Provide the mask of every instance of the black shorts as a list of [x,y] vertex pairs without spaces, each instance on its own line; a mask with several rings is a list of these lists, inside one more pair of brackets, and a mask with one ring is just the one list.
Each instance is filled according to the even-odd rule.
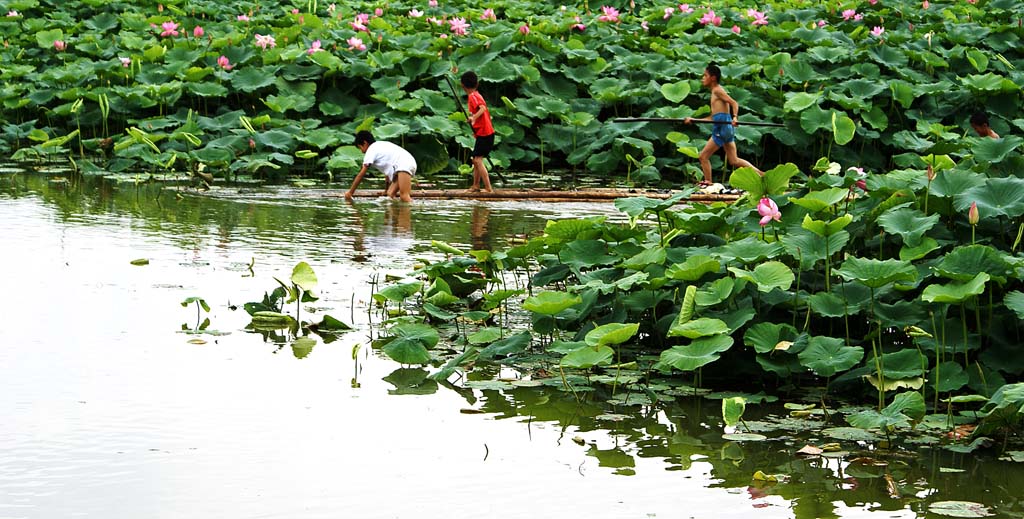
[[472,156],[475,157],[488,157],[494,145],[494,134],[486,136],[477,136],[475,143]]

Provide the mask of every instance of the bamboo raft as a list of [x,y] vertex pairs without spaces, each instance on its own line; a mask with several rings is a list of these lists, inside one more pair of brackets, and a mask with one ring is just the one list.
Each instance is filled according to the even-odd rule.
[[[658,199],[666,199],[678,193],[678,190],[662,190],[627,188],[588,188],[566,191],[530,188],[517,188],[513,189],[497,189],[493,192],[470,192],[464,189],[414,189],[411,194],[413,199],[436,199],[449,200],[458,199],[492,201],[531,201],[554,202],[593,202],[612,201],[618,198],[631,197],[644,197]],[[743,194],[727,193],[704,193],[698,192],[680,201],[705,203],[722,202],[731,202],[737,200]],[[357,189],[354,198],[377,198],[385,196],[382,189]],[[343,192],[338,196],[344,196]]]

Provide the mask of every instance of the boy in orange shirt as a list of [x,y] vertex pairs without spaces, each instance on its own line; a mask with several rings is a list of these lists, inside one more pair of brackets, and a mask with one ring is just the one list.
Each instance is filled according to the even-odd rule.
[[488,156],[494,145],[494,130],[486,103],[481,95],[477,90],[478,84],[478,77],[474,72],[468,71],[461,76],[461,85],[468,96],[468,118],[476,138],[472,156],[473,183],[468,192],[477,192],[481,190],[481,184],[484,192],[492,192],[492,188],[487,170],[484,164],[484,158]]

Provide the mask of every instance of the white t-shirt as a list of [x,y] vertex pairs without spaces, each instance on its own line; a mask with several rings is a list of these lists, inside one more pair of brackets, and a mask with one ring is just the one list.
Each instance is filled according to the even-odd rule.
[[418,166],[413,156],[403,148],[395,144],[385,141],[375,141],[369,145],[365,153],[363,163],[371,166],[383,173],[390,183],[394,180],[395,174],[402,171],[407,172],[414,177]]

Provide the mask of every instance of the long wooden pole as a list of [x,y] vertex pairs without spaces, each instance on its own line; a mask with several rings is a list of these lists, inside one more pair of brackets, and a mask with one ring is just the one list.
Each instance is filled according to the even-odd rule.
[[[655,122],[681,123],[685,122],[685,118],[668,118],[646,117],[638,117],[634,118],[616,118],[611,122],[622,123]],[[736,124],[743,126],[779,127],[785,127],[785,125],[780,123],[757,122],[749,121],[741,121]],[[715,124],[715,121],[696,119],[691,119],[690,123],[705,124]]]

